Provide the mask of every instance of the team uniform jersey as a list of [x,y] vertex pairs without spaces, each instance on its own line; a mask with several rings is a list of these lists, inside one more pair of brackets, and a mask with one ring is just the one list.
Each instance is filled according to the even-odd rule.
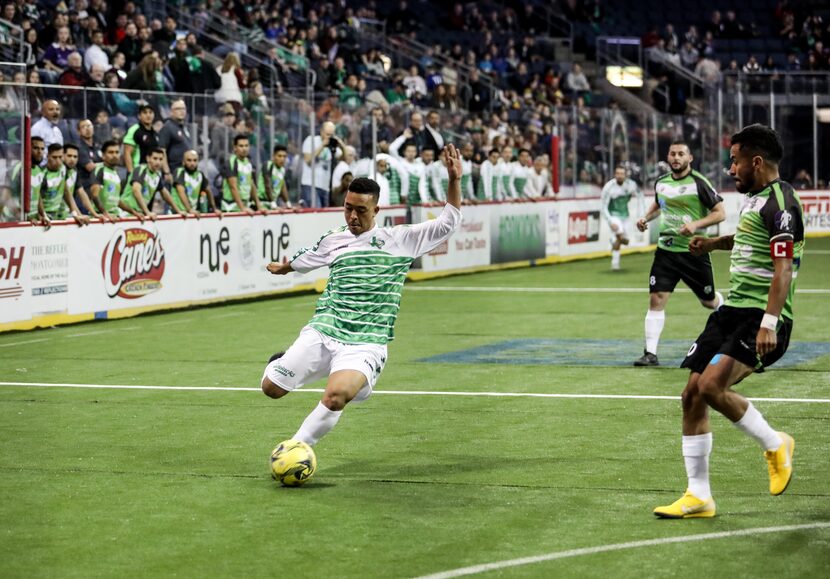
[[601,201],[602,213],[609,225],[615,224],[620,228],[619,232],[625,235],[630,234],[630,225],[629,202],[632,197],[637,197],[641,207],[642,213],[643,196],[641,192],[634,181],[630,179],[625,179],[623,183],[619,184],[615,178],[606,183],[601,192]]
[[[22,191],[23,187],[22,178],[22,171],[23,165],[22,161],[17,161],[11,171],[10,187],[13,194],[19,195],[20,201],[22,207]],[[32,164],[30,182],[30,187],[33,195],[35,191],[39,190],[45,171],[43,167]],[[30,204],[30,212],[28,218],[37,217],[37,206],[36,199],[32,197]]]
[[31,205],[30,206],[30,217],[37,217],[38,200],[42,198],[43,207],[44,211],[49,218],[58,220],[65,219],[68,213],[68,208],[65,201],[64,194],[66,190],[66,185],[67,169],[63,164],[59,169],[54,172],[44,168],[40,185],[36,188],[32,185]]
[[427,253],[449,238],[461,222],[461,212],[451,205],[446,205],[439,218],[418,224],[383,228],[376,227],[356,237],[344,226],[327,233],[314,246],[300,250],[290,261],[293,270],[304,273],[326,266],[330,267],[329,282],[318,302],[315,314],[308,325],[331,338],[347,344],[385,344],[393,339],[393,328],[398,312],[404,281],[412,263],[416,258]]
[[259,174],[257,183],[259,198],[262,201],[268,201],[266,183],[267,181],[270,185],[274,203],[279,199],[285,183],[286,171],[286,167],[277,167],[273,161],[268,161]]
[[366,377],[366,383],[353,401],[361,401],[369,396],[386,362],[388,342],[394,338],[393,328],[398,314],[404,281],[413,261],[446,241],[461,223],[461,211],[447,204],[438,218],[421,224],[382,228],[376,227],[358,236],[354,235],[344,226],[327,233],[313,246],[301,250],[292,257],[291,266],[297,272],[304,273],[327,265],[330,269],[328,283],[317,304],[315,313],[298,338],[282,357],[268,364],[264,376],[288,392],[339,370],[357,370]]
[[[174,186],[182,186],[191,208],[201,211],[206,211],[207,207],[200,207],[199,205],[202,192],[209,192],[209,187],[208,180],[201,171],[197,169],[192,172],[188,172],[184,167],[180,167],[175,171],[174,182]],[[180,211],[187,211],[178,194],[171,195],[175,205]]]
[[[473,165],[472,160],[461,158],[462,169],[462,173],[460,181],[461,192],[462,198],[471,200],[475,198],[475,193],[473,185]],[[448,188],[448,176],[446,182],[443,181],[443,175],[445,175],[447,170],[442,161],[438,165],[443,169],[442,176],[442,191],[446,192]]]
[[231,156],[223,170],[223,193],[222,210],[229,212],[238,212],[242,210],[234,200],[228,180],[229,178],[234,177],[237,179],[237,189],[244,207],[248,207],[251,203],[252,198],[251,194],[254,183],[254,178],[255,172],[254,167],[249,158],[241,159],[234,154]]
[[116,169],[109,167],[102,163],[98,163],[92,173],[92,183],[101,187],[98,193],[99,200],[108,214],[117,214],[119,203],[122,193],[122,181]]
[[428,178],[428,184],[430,199],[434,202],[446,202],[446,192],[449,180],[447,169],[442,162],[434,162],[427,166]]
[[158,135],[152,128],[148,130],[138,123],[129,128],[123,139],[123,144],[133,146],[132,156],[133,169],[140,164],[145,163],[148,152],[158,147]]
[[500,184],[498,170],[498,166],[491,163],[488,159],[481,164],[480,171],[480,176],[478,186],[477,197],[482,200],[500,200],[502,197],[500,191]]
[[[370,178],[376,181],[380,189],[379,195],[378,206],[387,206],[391,204],[390,189],[390,182],[384,174],[377,172],[375,164],[370,158],[364,158],[357,161],[354,166],[353,173],[354,178]],[[377,160],[382,159],[389,163],[388,155],[382,154],[377,154]]]
[[[661,209],[659,227],[658,248],[672,252],[688,252],[688,244],[692,237],[679,234],[679,230],[684,224],[701,219],[706,216],[713,207],[723,201],[708,180],[699,172],[692,170],[688,175],[676,180],[671,173],[661,176],[655,183],[655,200]],[[694,235],[705,235],[703,231],[697,231]]]
[[499,200],[514,199],[514,190],[511,186],[512,174],[512,163],[507,163],[501,158],[496,165],[496,173],[498,177],[500,195]]
[[[801,203],[795,190],[786,182],[775,180],[759,192],[748,194],[742,207],[731,254],[730,291],[724,306],[710,316],[705,329],[690,349],[682,365],[699,373],[720,354],[729,356],[758,371],[762,371],[783,356],[787,349],[793,326],[793,298],[804,247],[804,225]],[[776,330],[777,338],[776,349],[763,356],[756,354],[756,337],[768,303],[770,289],[774,275],[774,261],[775,257],[792,258],[793,268],[792,279]]]
[[553,197],[553,192],[550,172],[546,169],[542,169],[541,173],[537,173],[535,169],[531,169],[528,182],[525,188],[526,195],[531,198],[548,197]]
[[152,172],[146,164],[141,164],[136,167],[128,180],[128,184],[122,192],[121,201],[134,210],[140,212],[142,211],[133,193],[132,184],[137,183],[140,185],[140,193],[148,209],[152,211],[153,200],[156,194],[160,192],[164,187],[161,172]]
[[389,183],[389,197],[391,205],[397,205],[401,203],[402,190],[405,174],[400,165],[400,161],[396,158],[390,156],[387,160],[388,167],[384,175],[387,179]]
[[425,203],[429,203],[429,195],[427,185],[426,166],[418,160],[411,162],[404,160],[400,160],[400,166],[405,174],[405,179],[402,180],[401,195],[406,198],[407,205]]
[[526,193],[526,189],[532,169],[517,162],[511,163],[509,184],[511,197],[518,199],[527,197]]

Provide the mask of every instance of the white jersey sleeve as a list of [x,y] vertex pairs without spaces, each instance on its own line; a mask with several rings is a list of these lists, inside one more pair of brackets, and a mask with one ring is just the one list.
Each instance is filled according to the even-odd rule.
[[293,270],[299,273],[306,273],[319,268],[328,266],[330,262],[330,258],[329,254],[332,246],[332,239],[345,230],[345,226],[325,233],[314,245],[300,249],[291,259],[290,263]]
[[602,215],[606,221],[610,221],[611,217],[610,215],[609,208],[611,189],[615,181],[612,179],[605,184],[601,192],[601,211]]
[[413,225],[405,225],[392,228],[390,232],[402,249],[411,257],[419,257],[431,251],[449,238],[459,226],[462,218],[461,211],[448,203],[438,218]]

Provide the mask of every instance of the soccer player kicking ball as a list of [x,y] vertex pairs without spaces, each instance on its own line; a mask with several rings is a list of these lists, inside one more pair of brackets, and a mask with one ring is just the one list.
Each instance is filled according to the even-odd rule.
[[280,398],[303,385],[328,375],[327,386],[319,404],[308,416],[292,438],[313,446],[336,425],[347,403],[368,398],[387,360],[387,343],[393,339],[393,328],[398,313],[404,281],[414,259],[429,252],[449,238],[461,223],[461,203],[460,184],[462,166],[458,150],[451,144],[444,148],[448,173],[447,202],[439,218],[415,225],[379,228],[375,221],[378,211],[379,185],[369,178],[355,178],[347,190],[344,206],[346,225],[326,233],[315,245],[300,250],[287,263],[271,263],[266,267],[272,274],[283,275],[293,271],[304,273],[327,265],[330,269],[328,283],[318,302],[315,313],[292,346],[283,354],[275,355],[266,367],[261,383],[262,391],[271,398]]
[[735,235],[709,239],[698,237],[691,239],[690,250],[695,254],[705,254],[716,249],[731,250],[730,291],[724,306],[710,315],[704,330],[690,349],[682,365],[692,371],[682,396],[682,452],[688,477],[688,490],[673,504],[654,508],[654,515],[664,518],[714,517],[716,510],[709,483],[709,458],[713,445],[707,407],[714,408],[761,445],[768,465],[771,495],[779,495],[785,491],[791,479],[794,439],[787,434],[773,430],[755,407],[730,387],[754,372],[760,372],[783,356],[787,349],[793,325],[792,301],[804,243],[804,228],[800,200],[791,185],[780,180],[777,168],[784,153],[779,135],[768,127],[754,123],[731,137],[731,173],[738,191],[746,194]]

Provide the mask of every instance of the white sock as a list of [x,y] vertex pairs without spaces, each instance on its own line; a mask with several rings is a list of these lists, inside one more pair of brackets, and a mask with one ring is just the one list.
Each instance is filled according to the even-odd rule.
[[658,344],[665,322],[665,311],[660,311],[648,310],[645,321],[646,351],[656,355]]
[[743,417],[738,421],[734,423],[735,426],[749,436],[757,441],[763,450],[777,450],[783,443],[781,436],[774,430],[770,426],[758,410],[749,401],[749,405]]
[[343,411],[332,411],[320,402],[317,406],[307,417],[302,424],[297,432],[292,438],[306,443],[313,446],[324,436],[335,427]]
[[716,311],[722,306],[725,300],[721,292],[716,292],[716,301],[717,301],[716,305],[714,309]]
[[621,253],[620,250],[612,250],[611,254],[612,260],[612,267],[616,268],[619,267],[620,263],[620,257]]
[[711,497],[709,478],[709,457],[712,451],[713,441],[712,432],[700,435],[682,436],[682,449],[688,480],[688,488],[695,497],[705,500]]

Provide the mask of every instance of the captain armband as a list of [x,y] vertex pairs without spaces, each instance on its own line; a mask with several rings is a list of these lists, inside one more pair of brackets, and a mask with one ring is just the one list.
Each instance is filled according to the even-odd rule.
[[794,244],[792,239],[778,239],[770,242],[770,255],[773,259],[778,258],[782,258],[793,259],[793,248]]

